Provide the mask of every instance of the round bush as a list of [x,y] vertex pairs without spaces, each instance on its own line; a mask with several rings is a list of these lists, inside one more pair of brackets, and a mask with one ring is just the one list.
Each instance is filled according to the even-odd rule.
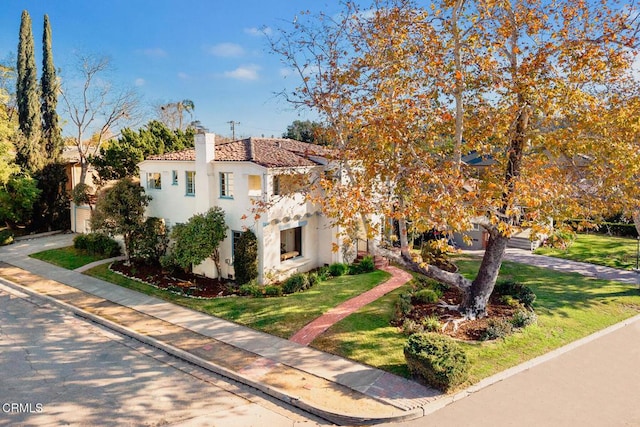
[[329,266],[329,274],[332,276],[337,277],[342,276],[346,274],[349,268],[347,264],[339,263],[334,263]]
[[287,279],[282,286],[282,290],[285,294],[289,294],[301,291],[309,287],[309,283],[308,276],[302,273],[296,273]]
[[413,295],[413,300],[417,303],[427,304],[431,303],[435,303],[439,300],[441,296],[438,292],[433,289],[426,288],[418,291]]
[[488,322],[488,326],[486,330],[483,334],[481,340],[491,340],[505,337],[509,335],[513,332],[513,325],[511,322],[501,319],[490,319]]
[[512,325],[516,328],[523,328],[537,322],[537,316],[534,311],[526,310],[519,310],[515,312],[511,320]]
[[419,333],[410,336],[404,348],[405,359],[410,372],[414,375],[428,384],[441,390],[446,391],[466,381],[468,377],[469,363],[466,354],[462,348],[449,337],[434,333]]

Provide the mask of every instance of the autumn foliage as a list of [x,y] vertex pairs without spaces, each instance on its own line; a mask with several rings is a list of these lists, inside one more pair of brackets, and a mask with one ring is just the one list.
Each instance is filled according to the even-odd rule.
[[[638,14],[628,5],[607,1],[481,1],[447,0],[428,4],[407,0],[379,0],[365,8],[345,1],[342,13],[334,16],[303,14],[271,43],[289,65],[299,72],[302,85],[287,98],[300,107],[313,109],[325,119],[346,179],[322,179],[322,196],[315,199],[344,230],[363,222],[371,231],[379,227],[376,218],[393,218],[400,222],[402,231],[408,219],[417,231],[436,229],[447,232],[463,232],[478,223],[489,233],[488,246],[477,276],[473,281],[425,264],[411,255],[401,234],[402,262],[408,267],[461,288],[466,296],[460,310],[471,318],[484,315],[510,235],[524,227],[531,227],[536,234],[549,233],[552,222],[571,217],[592,216],[637,199],[638,155],[638,86],[632,71],[637,51]],[[474,152],[491,160],[482,170],[460,161],[465,154]]]

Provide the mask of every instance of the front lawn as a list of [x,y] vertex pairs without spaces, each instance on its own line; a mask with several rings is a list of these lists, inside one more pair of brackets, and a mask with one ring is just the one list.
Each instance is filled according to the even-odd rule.
[[232,321],[287,339],[308,323],[321,315],[329,309],[382,283],[390,276],[387,272],[379,271],[358,275],[337,277],[320,283],[309,290],[281,297],[258,298],[233,296],[229,297],[208,299],[199,299],[183,297],[124,277],[109,270],[107,265],[101,265],[89,270],[86,274],[150,295],[215,316]]
[[[504,339],[480,343],[463,343],[471,363],[470,379],[468,385],[518,364],[536,357],[635,315],[640,312],[640,293],[635,287],[615,282],[590,279],[576,274],[564,274],[545,269],[513,263],[504,262],[499,278],[515,280],[532,288],[538,296],[534,304],[539,323]],[[399,330],[389,324],[394,315],[395,303],[399,294],[407,290],[405,286],[368,305],[335,325],[313,342],[311,346],[404,376],[409,376],[403,354],[403,347],[407,339]],[[477,271],[479,261],[465,260],[457,263],[464,274],[470,277]]]
[[637,239],[616,237],[596,234],[578,234],[576,240],[566,250],[543,247],[536,249],[535,253],[537,254],[590,263],[621,269],[630,269],[636,267],[637,245]]
[[82,250],[75,249],[73,246],[47,250],[29,255],[31,257],[68,269],[73,270],[92,262],[108,258],[109,257],[98,255],[91,255]]

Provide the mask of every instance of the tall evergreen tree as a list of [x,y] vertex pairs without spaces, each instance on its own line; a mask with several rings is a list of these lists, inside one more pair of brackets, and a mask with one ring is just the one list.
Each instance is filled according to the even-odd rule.
[[41,80],[41,92],[42,132],[44,148],[49,161],[54,162],[61,156],[64,144],[59,125],[59,118],[56,110],[58,98],[59,85],[57,79],[53,59],[51,29],[48,15],[45,14],[44,19],[43,44],[43,66]]
[[31,26],[31,19],[26,9],[22,14],[19,37],[17,68],[17,90],[16,94],[17,102],[19,127],[22,134],[16,141],[16,161],[24,170],[33,172],[39,170],[44,164],[44,154],[40,144],[40,138],[41,124],[38,81],[34,50],[34,44]]

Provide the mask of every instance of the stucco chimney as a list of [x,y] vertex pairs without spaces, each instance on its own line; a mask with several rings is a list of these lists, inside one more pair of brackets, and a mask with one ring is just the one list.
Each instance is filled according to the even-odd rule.
[[195,185],[196,209],[197,213],[203,213],[212,207],[213,187],[213,166],[211,163],[215,158],[215,134],[209,133],[197,133],[195,136]]
[[197,133],[195,137],[196,163],[202,162],[206,164],[214,160],[215,158],[215,134],[211,133]]

